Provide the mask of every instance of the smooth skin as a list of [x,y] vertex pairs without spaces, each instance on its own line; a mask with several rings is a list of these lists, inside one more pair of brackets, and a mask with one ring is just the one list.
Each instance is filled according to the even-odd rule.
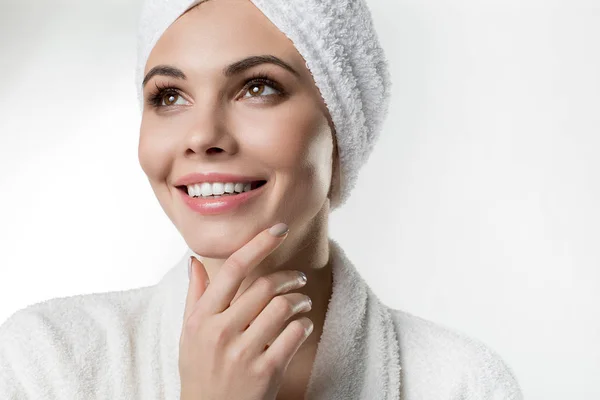
[[[331,184],[334,175],[339,175],[338,158],[334,130],[331,118],[305,61],[289,39],[248,0],[212,0],[200,4],[182,15],[165,31],[152,50],[145,66],[145,77],[155,66],[164,65],[176,68],[185,74],[186,78],[159,74],[150,78],[143,87],[144,106],[141,122],[138,153],[140,164],[162,208],[192,250],[202,257],[202,264],[210,282],[216,282],[218,274],[227,270],[227,259],[247,245],[255,251],[264,251],[256,247],[270,245],[252,241],[263,231],[280,222],[286,223],[290,230],[285,240],[256,265],[238,256],[237,262],[252,266],[236,290],[238,296],[260,280],[278,271],[304,271],[309,282],[298,291],[312,298],[312,309],[304,314],[291,316],[287,324],[306,316],[314,323],[314,330],[295,353],[285,371],[277,400],[303,400],[306,391],[332,292],[332,275],[328,234],[329,202],[338,196]],[[206,216],[193,212],[183,201],[174,181],[191,172],[221,172],[264,177],[267,182],[261,194],[228,213]],[[296,74],[279,65],[262,63],[228,76],[222,70],[246,57],[272,55],[290,65]],[[206,354],[192,351],[196,360],[186,359],[192,365],[206,365]],[[255,79],[258,74],[267,74],[273,84]],[[274,296],[271,288],[262,283],[263,295]],[[231,317],[230,322],[237,326],[242,325]],[[215,372],[222,367],[212,364]],[[195,339],[201,341],[209,336],[201,336]],[[234,314],[245,320],[249,316]],[[196,387],[182,382],[188,388]]]
[[193,259],[191,276],[184,314],[184,321],[180,343],[180,358],[179,367],[182,386],[181,399],[219,400],[224,399],[251,400],[276,400],[286,370],[293,356],[312,331],[313,323],[306,317],[287,323],[288,319],[295,314],[311,309],[309,297],[303,294],[286,292],[305,286],[298,271],[281,270],[259,278],[243,292],[239,293],[239,286],[255,266],[281,244],[287,235],[281,238],[273,236],[265,229],[245,246],[236,252],[225,262],[215,280],[208,285],[208,276],[200,261]]

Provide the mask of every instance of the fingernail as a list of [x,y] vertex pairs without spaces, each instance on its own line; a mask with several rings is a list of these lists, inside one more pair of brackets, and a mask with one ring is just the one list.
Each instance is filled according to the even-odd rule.
[[270,228],[269,231],[270,234],[276,237],[281,237],[285,235],[288,231],[289,230],[288,226],[284,223],[278,223]]
[[191,279],[191,273],[192,261],[192,257],[191,255],[188,261],[188,278]]
[[305,273],[301,271],[299,271],[300,273],[300,278],[304,284],[305,283],[307,282],[307,277]]

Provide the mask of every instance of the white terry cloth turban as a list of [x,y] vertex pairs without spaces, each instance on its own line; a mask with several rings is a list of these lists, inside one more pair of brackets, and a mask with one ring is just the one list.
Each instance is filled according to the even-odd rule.
[[[339,190],[339,202],[331,201],[331,210],[343,205],[355,186],[360,168],[366,163],[377,139],[388,110],[391,82],[385,55],[377,36],[369,9],[364,0],[250,0],[273,24],[291,40],[304,60],[328,109],[336,131],[341,179],[337,179],[335,173],[332,183],[333,195]],[[180,16],[190,8],[207,0],[146,0],[143,5],[138,27],[138,57],[136,75],[136,83],[140,105],[143,110],[142,80],[146,62],[152,49],[166,29]]]

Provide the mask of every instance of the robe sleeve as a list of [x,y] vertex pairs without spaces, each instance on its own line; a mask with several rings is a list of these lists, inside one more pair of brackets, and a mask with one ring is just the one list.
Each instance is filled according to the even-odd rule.
[[467,371],[466,385],[468,394],[466,398],[474,400],[523,400],[523,395],[519,384],[513,371],[498,354],[493,350],[477,340],[472,340],[476,344],[471,365]]
[[406,400],[416,399],[437,400],[523,400],[523,396],[514,372],[497,352],[483,342],[451,328],[399,310],[394,310],[393,314],[396,322],[399,335],[401,361],[403,368],[401,379],[401,386]]
[[51,348],[52,344],[46,341],[48,329],[43,330],[43,320],[40,316],[28,309],[23,309],[10,316],[0,327],[0,400],[48,400],[57,399],[49,374],[53,352]]

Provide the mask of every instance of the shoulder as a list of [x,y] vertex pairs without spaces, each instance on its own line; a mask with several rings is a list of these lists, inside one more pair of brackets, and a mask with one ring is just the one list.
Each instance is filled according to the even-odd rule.
[[402,385],[407,399],[426,399],[438,397],[447,399],[508,400],[522,400],[521,390],[512,370],[496,352],[482,342],[450,328],[403,311],[389,308],[398,336],[402,369]]
[[9,340],[17,332],[33,338],[46,339],[56,341],[58,338],[103,331],[119,325],[111,322],[125,322],[139,313],[139,308],[145,307],[146,301],[151,294],[151,286],[131,290],[86,294],[55,298],[30,305],[12,314],[0,327],[0,337]]
[[37,398],[53,398],[59,394],[66,394],[63,390],[70,385],[83,384],[94,379],[94,366],[104,361],[98,358],[105,354],[107,349],[116,346],[123,348],[124,342],[128,338],[127,331],[135,321],[136,309],[138,314],[150,294],[150,286],[131,290],[79,295],[52,299],[31,305],[14,313],[0,325],[0,398],[21,398],[26,388],[29,395],[35,393]]

